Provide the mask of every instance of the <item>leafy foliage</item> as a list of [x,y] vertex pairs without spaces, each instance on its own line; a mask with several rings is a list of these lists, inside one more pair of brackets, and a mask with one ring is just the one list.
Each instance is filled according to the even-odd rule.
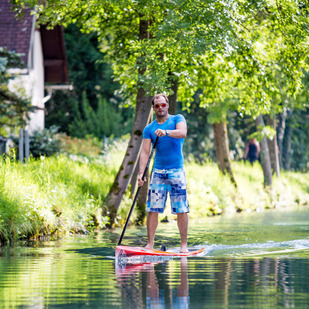
[[48,129],[38,130],[34,131],[30,137],[30,151],[32,155],[34,158],[38,158],[41,156],[47,156],[47,157],[51,156],[60,152],[60,140],[58,136],[57,135],[58,131],[58,127],[54,126]]
[[[207,108],[207,119],[212,123],[218,121],[231,121],[229,114],[231,110],[243,117],[247,115],[253,118],[261,114],[279,114],[283,108],[299,108],[294,99],[301,92],[304,72],[308,70],[308,56],[309,18],[307,1],[286,0],[278,1],[265,0],[251,1],[234,0],[230,1],[215,0],[195,1],[175,0],[171,1],[163,0],[139,1],[123,0],[119,1],[109,0],[104,2],[93,0],[86,2],[75,0],[41,2],[36,0],[13,0],[18,10],[26,5],[33,7],[37,4],[37,12],[41,23],[48,23],[52,26],[60,22],[65,26],[74,23],[86,33],[97,32],[101,50],[113,64],[114,76],[122,86],[118,92],[128,103],[132,103],[137,90],[141,88],[149,94],[159,91],[170,94],[170,87],[173,79],[177,79],[179,86],[179,98],[183,105],[190,109],[196,93],[200,94],[200,106]],[[149,32],[146,38],[138,38],[139,27],[148,26]],[[308,105],[308,100],[302,100],[302,109]]]
[[298,110],[294,111],[292,117],[288,118],[287,125],[292,130],[291,135],[292,142],[291,150],[289,153],[290,158],[283,158],[290,161],[290,169],[294,170],[309,171],[309,164],[308,166],[309,159],[309,133],[308,135],[309,129],[309,110],[308,108],[304,110]]
[[189,160],[193,160],[202,164],[208,161],[214,161],[215,159],[214,143],[212,131],[212,127],[209,121],[209,112],[205,109],[199,106],[200,101],[197,93],[194,97],[194,102],[190,105],[190,109],[180,110],[187,104],[185,103],[178,106],[179,110],[177,111],[182,114],[183,114],[187,122],[188,133],[185,141],[183,150],[185,159],[186,158]]
[[[29,112],[34,111],[30,100],[24,96],[21,96],[14,93],[8,88],[8,84],[10,80],[17,77],[7,72],[9,68],[23,68],[24,65],[17,54],[13,52],[9,52],[6,48],[0,47],[0,127],[7,126],[14,128],[16,126],[21,126],[25,125]],[[5,133],[0,131],[3,135]]]
[[[47,129],[33,131],[29,137],[30,149],[30,153],[33,158],[39,158],[42,156],[49,157],[54,155],[60,152],[60,146],[61,142],[59,137],[57,133],[58,133],[58,127],[54,126]],[[17,155],[19,150],[18,146],[19,142],[19,137],[15,136],[11,136],[11,138],[17,146],[15,148]]]
[[132,122],[125,120],[119,111],[117,111],[116,106],[112,102],[108,103],[100,96],[99,96],[97,109],[95,110],[91,107],[85,92],[83,95],[82,107],[81,114],[77,106],[75,111],[76,116],[72,123],[69,124],[69,131],[71,136],[82,138],[88,135],[99,138],[114,136],[118,136],[118,137],[131,131],[132,126]]

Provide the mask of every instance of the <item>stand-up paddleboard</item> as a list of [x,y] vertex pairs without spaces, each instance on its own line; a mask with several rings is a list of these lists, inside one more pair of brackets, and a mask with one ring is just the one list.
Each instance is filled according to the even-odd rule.
[[204,249],[204,248],[197,250],[187,252],[189,253],[184,253],[167,251],[163,251],[155,249],[151,249],[143,247],[134,247],[121,245],[117,245],[119,246],[116,246],[115,255],[116,259],[121,258],[128,258],[142,256],[155,256],[168,257],[166,256],[175,257],[184,257],[195,256],[203,253]]

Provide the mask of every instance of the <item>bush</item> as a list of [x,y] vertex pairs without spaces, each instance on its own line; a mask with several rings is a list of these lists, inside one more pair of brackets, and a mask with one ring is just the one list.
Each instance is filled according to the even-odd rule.
[[32,135],[30,137],[30,151],[33,157],[37,158],[43,155],[44,156],[48,157],[53,155],[59,152],[60,150],[60,140],[57,135],[58,129],[58,127],[54,126],[53,126],[48,129],[34,131]]

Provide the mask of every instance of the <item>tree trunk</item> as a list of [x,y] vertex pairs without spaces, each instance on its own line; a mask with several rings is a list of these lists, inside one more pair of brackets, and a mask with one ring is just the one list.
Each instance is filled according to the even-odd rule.
[[[264,186],[272,186],[272,180],[271,165],[269,151],[266,137],[264,137],[260,143],[261,153],[260,152],[261,164],[263,169],[264,179]],[[261,114],[256,119],[255,121],[257,129],[259,129],[259,127],[265,127],[264,122]]]
[[107,196],[106,201],[106,209],[104,209],[104,214],[110,216],[110,227],[114,224],[115,217],[121,201],[125,193],[132,176],[133,171],[136,166],[141,149],[142,138],[142,134],[143,130],[148,122],[150,116],[151,110],[151,97],[146,97],[144,92],[141,88],[138,91],[135,120],[133,129],[129,143],[126,152],[125,156],[121,165],[118,172],[114,182]]
[[139,170],[138,165],[139,167],[139,160],[136,165],[132,174],[130,185],[131,185],[131,198],[132,196],[132,199],[135,194],[136,189],[137,185],[137,181]]
[[283,141],[285,132],[287,113],[287,108],[284,107],[282,112],[283,113],[279,114],[279,122],[277,130],[277,138],[279,153],[279,163],[280,167],[283,167],[282,155],[283,153]]
[[221,172],[224,174],[228,173],[232,182],[237,189],[237,184],[232,171],[231,163],[229,155],[229,144],[227,132],[227,124],[223,122],[220,123],[214,123],[213,126],[214,133],[215,147],[216,155],[218,166]]
[[[138,225],[143,225],[146,215],[146,206],[148,194],[149,187],[150,181],[150,176],[151,174],[149,168],[146,175],[147,180],[144,184],[140,191],[137,201],[136,206],[136,214],[137,212],[136,223]],[[153,114],[152,112],[149,119],[149,123],[151,123],[153,120]],[[138,168],[135,169],[138,170]]]
[[169,73],[169,78],[171,82],[172,86],[171,87],[172,92],[173,90],[173,94],[168,97],[169,99],[169,114],[174,115],[176,114],[177,106],[177,98],[178,84],[178,80],[176,76],[174,76],[170,71]]
[[292,149],[291,145],[292,135],[292,128],[289,121],[291,116],[293,112],[292,110],[288,110],[287,115],[285,131],[283,142],[282,156],[283,168],[286,170],[290,170],[290,166]]
[[[272,173],[277,175],[277,177],[280,177],[279,159],[278,152],[277,140],[277,136],[275,135],[272,140],[268,139],[267,139],[270,155],[271,165],[272,169]],[[268,114],[266,119],[267,125],[273,127],[276,131],[276,116],[272,117]]]
[[[147,96],[145,91],[143,88],[143,84],[139,79],[137,87],[137,91],[136,108],[134,124],[130,140],[126,152],[125,156],[112,186],[105,200],[106,205],[103,208],[103,214],[109,216],[110,219],[109,226],[113,226],[118,208],[130,182],[134,170],[136,166],[141,149],[142,138],[142,134],[145,127],[149,123],[149,118],[152,112],[151,105],[151,97]],[[148,29],[150,24],[150,20],[144,20],[142,15],[140,16],[139,33],[139,40],[149,39]],[[139,65],[138,74],[139,78],[145,73],[146,69],[143,62],[142,57],[136,61]]]
[[[139,195],[136,204],[136,213],[137,215],[135,223],[138,225],[143,225],[146,215],[146,205],[147,201],[150,178],[151,172],[150,174],[148,169],[146,176],[147,180],[144,184],[139,193]],[[138,162],[135,168],[131,181],[131,194],[132,198],[134,198],[136,193],[137,181],[138,174],[139,170],[138,165],[139,167],[139,159]]]

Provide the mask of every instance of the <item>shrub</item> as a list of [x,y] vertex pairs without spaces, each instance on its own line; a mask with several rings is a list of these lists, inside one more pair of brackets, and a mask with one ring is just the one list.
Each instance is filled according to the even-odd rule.
[[48,157],[53,155],[59,152],[60,150],[60,140],[57,135],[58,129],[58,127],[54,126],[53,126],[48,129],[34,131],[32,135],[30,137],[30,151],[33,157],[37,158],[43,155]]

